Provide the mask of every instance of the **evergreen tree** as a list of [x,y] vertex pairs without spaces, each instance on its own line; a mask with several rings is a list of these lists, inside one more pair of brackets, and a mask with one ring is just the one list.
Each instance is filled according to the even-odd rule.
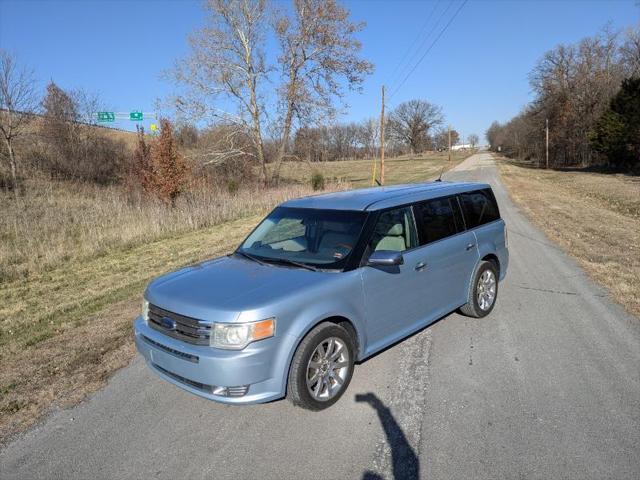
[[631,78],[623,81],[620,91],[612,98],[609,108],[598,121],[590,137],[593,148],[606,156],[611,164],[626,169],[638,169],[640,165],[640,78]]

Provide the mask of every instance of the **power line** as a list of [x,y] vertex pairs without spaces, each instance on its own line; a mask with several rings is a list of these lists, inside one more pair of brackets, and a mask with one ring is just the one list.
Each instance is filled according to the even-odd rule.
[[[387,84],[389,85],[393,85],[395,79],[405,67],[401,69],[400,68],[409,57],[409,53],[413,50],[413,48],[420,38],[428,25],[433,15],[441,0],[437,0],[434,4],[433,8],[430,12],[422,26],[420,28],[415,38],[411,43],[405,52],[402,58],[395,67],[391,78],[389,78]],[[429,34],[426,38],[432,33],[430,31]]]
[[[448,28],[455,19],[467,2],[469,0],[464,0],[437,36],[407,74],[400,83],[393,91],[390,96],[390,100],[397,93],[407,80],[421,63],[427,55],[432,49]],[[443,13],[433,27],[437,26],[444,15],[449,9],[453,3],[450,3],[448,8]]]
[[390,100],[396,94],[406,81],[416,69],[424,59],[426,56],[442,36],[469,0],[464,0],[463,2],[453,15],[445,26],[434,40],[429,47],[420,58],[414,66],[392,93],[390,96]]
[[[447,4],[446,8],[442,11],[426,37],[422,41],[417,49],[411,56],[409,60],[405,66],[398,72],[399,74],[397,78],[400,79],[407,71],[411,66],[414,60],[420,53],[431,37],[433,33],[435,33],[439,27],[442,20],[448,13],[451,8],[455,2],[449,1]],[[394,87],[396,83],[395,82],[390,88]]]

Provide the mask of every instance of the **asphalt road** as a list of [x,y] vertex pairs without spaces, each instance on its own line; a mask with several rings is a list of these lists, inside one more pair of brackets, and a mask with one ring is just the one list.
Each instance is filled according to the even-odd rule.
[[0,479],[72,478],[335,479],[459,479],[640,478],[640,322],[612,303],[606,292],[594,285],[574,262],[528,222],[508,198],[489,155],[479,153],[444,178],[491,182],[508,226],[511,263],[507,279],[501,284],[497,306],[489,317],[479,320],[452,314],[419,333],[358,366],[348,392],[333,408],[317,414],[294,408],[286,401],[243,407],[225,406],[200,399],[164,382],[147,370],[139,358],[117,374],[104,389],[76,408],[57,412],[0,452]]

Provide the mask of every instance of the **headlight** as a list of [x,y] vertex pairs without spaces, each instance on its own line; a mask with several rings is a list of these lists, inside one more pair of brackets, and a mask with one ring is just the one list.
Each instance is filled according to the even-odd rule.
[[142,314],[141,314],[145,322],[148,322],[149,316],[149,302],[145,299],[143,297],[142,308]]
[[259,340],[271,337],[275,334],[275,317],[261,321],[248,323],[237,323],[229,324],[217,323],[213,325],[211,345],[218,348],[229,349],[243,349],[250,343]]

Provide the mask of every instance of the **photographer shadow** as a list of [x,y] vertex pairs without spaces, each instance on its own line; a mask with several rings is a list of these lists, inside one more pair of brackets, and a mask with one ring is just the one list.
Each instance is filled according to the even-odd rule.
[[[384,430],[389,445],[391,449],[393,478],[395,480],[419,480],[419,460],[416,453],[408,442],[403,431],[395,419],[389,408],[373,393],[357,394],[355,397],[356,402],[361,402],[368,403],[371,407],[375,409]],[[376,473],[367,470],[363,475],[362,480],[381,480],[383,477]]]

